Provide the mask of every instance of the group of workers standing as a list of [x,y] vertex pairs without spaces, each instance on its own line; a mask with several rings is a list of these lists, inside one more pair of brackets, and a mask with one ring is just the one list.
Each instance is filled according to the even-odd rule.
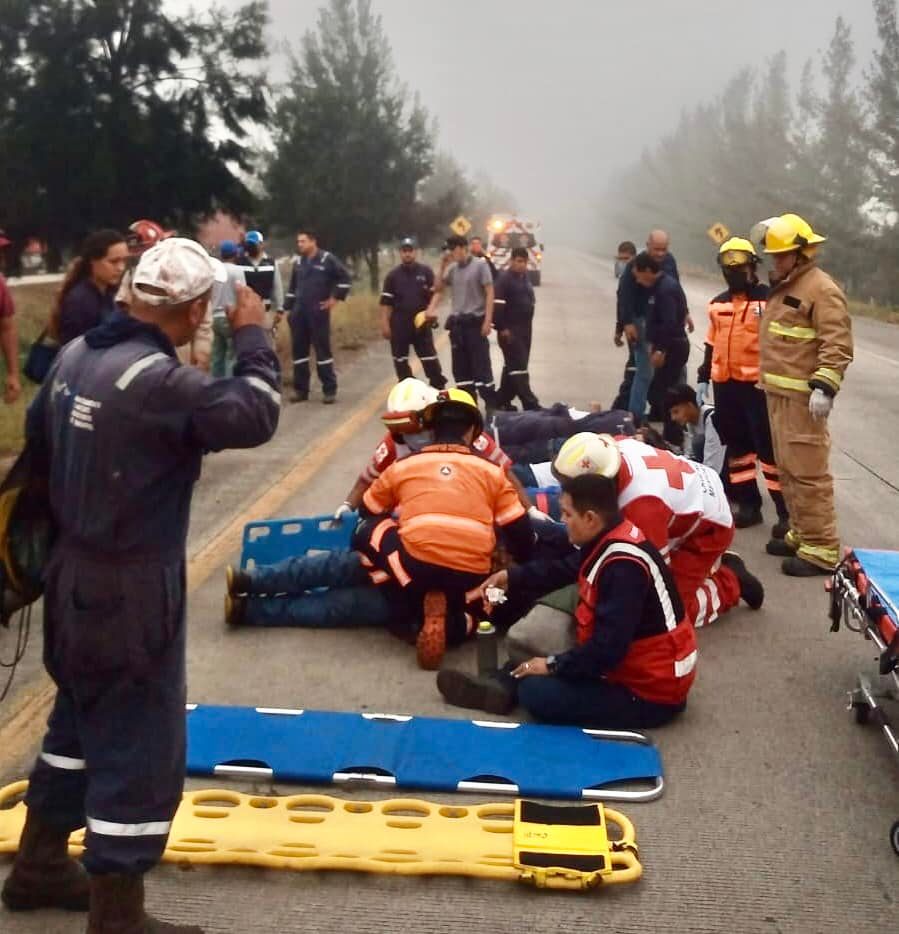
[[[703,360],[697,372],[697,393],[691,398],[682,376],[689,352],[687,304],[664,231],[652,231],[645,252],[627,259],[627,242],[620,247],[617,342],[626,335],[631,356],[619,396],[638,420],[645,420],[647,394],[664,398],[667,442],[673,440],[667,425],[701,422],[707,433],[714,430],[726,450],[725,475],[738,529],[763,522],[756,476],[759,466],[777,515],[766,550],[783,558],[782,569],[786,575],[803,577],[830,573],[839,561],[839,548],[829,456],[830,438],[826,422],[854,351],[846,298],[838,284],[817,265],[817,250],[824,239],[799,215],[787,214],[760,222],[748,238],[732,237],[719,246],[718,263],[728,288],[710,301]],[[770,285],[760,282],[757,242],[771,262]],[[654,280],[645,273],[654,258],[661,271]],[[714,406],[703,406],[711,384]]]

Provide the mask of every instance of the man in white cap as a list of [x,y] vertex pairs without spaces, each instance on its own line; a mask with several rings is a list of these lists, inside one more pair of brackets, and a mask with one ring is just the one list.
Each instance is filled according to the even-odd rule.
[[[45,573],[45,664],[58,689],[41,752],[30,778],[27,819],[16,861],[1,894],[9,909],[52,907],[90,910],[90,932],[197,932],[200,928],[159,923],[144,914],[143,875],[160,860],[182,792],[184,770],[185,638],[185,548],[192,492],[205,451],[258,446],[271,438],[277,426],[280,408],[277,359],[266,343],[262,302],[252,290],[241,286],[231,320],[237,359],[233,378],[218,380],[178,362],[174,348],[190,341],[205,315],[216,270],[199,243],[172,237],[147,250],[134,272],[131,314],[115,312],[99,327],[70,343],[59,355],[28,412],[26,435],[48,472],[50,505],[59,531]],[[66,855],[69,832],[86,826],[84,871]]]

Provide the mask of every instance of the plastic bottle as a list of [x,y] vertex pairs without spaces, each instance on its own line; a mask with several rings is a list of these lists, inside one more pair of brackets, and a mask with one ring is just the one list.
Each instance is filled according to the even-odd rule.
[[479,675],[488,675],[498,670],[498,639],[496,629],[489,620],[479,622],[476,633],[478,670]]

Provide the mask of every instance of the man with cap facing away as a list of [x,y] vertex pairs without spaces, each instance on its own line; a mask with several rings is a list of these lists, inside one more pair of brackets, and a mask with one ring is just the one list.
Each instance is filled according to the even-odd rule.
[[412,371],[409,362],[410,344],[414,347],[430,385],[437,390],[445,388],[446,382],[434,344],[432,322],[424,313],[428,307],[434,291],[434,274],[432,268],[417,261],[416,244],[413,238],[407,237],[400,242],[400,265],[391,270],[385,278],[380,300],[381,328],[384,339],[390,341],[394,365],[398,381],[412,377]]
[[[278,364],[263,335],[264,308],[253,290],[239,286],[231,319],[237,358],[233,378],[219,381],[177,361],[174,347],[189,342],[204,316],[214,282],[214,266],[198,242],[173,237],[146,251],[134,273],[131,314],[118,312],[61,351],[27,414],[26,436],[48,468],[51,508],[59,531],[45,571],[44,659],[58,692],[27,795],[28,814],[16,860],[1,897],[9,909],[56,907],[90,911],[89,932],[198,932],[199,927],[159,923],[144,914],[143,875],[160,860],[183,787],[185,744],[185,548],[192,492],[205,451],[254,447],[269,440],[277,427],[280,408]],[[84,871],[66,854],[69,833],[86,826]]]

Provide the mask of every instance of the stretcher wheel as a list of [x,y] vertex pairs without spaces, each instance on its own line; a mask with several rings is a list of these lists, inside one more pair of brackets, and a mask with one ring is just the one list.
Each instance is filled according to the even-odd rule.
[[899,856],[899,819],[891,826],[890,837],[890,841],[893,849],[897,856]]

